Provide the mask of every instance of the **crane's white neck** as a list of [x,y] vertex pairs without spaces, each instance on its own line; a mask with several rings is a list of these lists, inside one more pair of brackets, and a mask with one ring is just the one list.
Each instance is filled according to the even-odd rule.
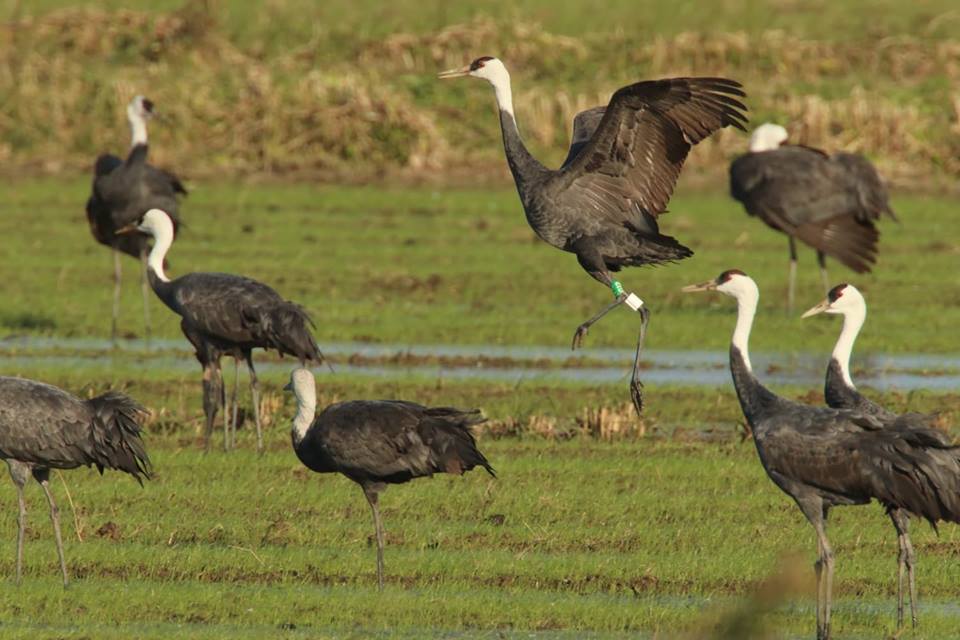
[[132,103],[128,108],[128,118],[131,129],[131,147],[142,144],[146,145],[148,141],[147,132],[146,119]]
[[484,67],[482,76],[493,86],[497,103],[500,110],[505,112],[514,118],[514,113],[510,75],[506,68],[498,61],[493,61]]
[[779,125],[769,123],[765,123],[756,128],[752,134],[749,141],[749,150],[752,152],[760,152],[774,150],[780,147],[788,138],[788,134],[785,128]]
[[735,294],[738,304],[738,310],[737,321],[731,343],[741,354],[747,370],[752,372],[752,367],[749,355],[749,339],[759,299],[759,291],[751,279],[742,278],[748,282],[738,284]]
[[292,422],[291,435],[295,447],[302,441],[314,420],[316,411],[316,392],[313,376],[304,368],[294,373],[292,380],[293,389],[297,400],[297,412]]
[[142,227],[147,227],[154,239],[154,244],[148,257],[148,268],[153,270],[157,277],[164,282],[170,282],[164,271],[165,257],[172,245],[174,237],[174,227],[169,215],[159,209],[151,209],[144,214]]
[[843,314],[844,318],[841,332],[831,356],[838,362],[844,382],[851,387],[855,387],[850,374],[850,359],[855,341],[865,321],[866,305],[857,305],[844,310]]

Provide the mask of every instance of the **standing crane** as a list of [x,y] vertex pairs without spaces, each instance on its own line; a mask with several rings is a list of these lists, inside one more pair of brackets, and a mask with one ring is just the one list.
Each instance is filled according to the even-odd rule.
[[[804,313],[802,317],[806,318],[820,313],[839,314],[844,316],[842,329],[829,362],[825,379],[824,396],[828,406],[837,409],[850,409],[873,416],[888,422],[909,421],[924,428],[927,436],[938,441],[940,448],[951,449],[951,443],[944,432],[931,427],[931,417],[913,413],[900,416],[862,395],[855,387],[850,372],[850,358],[853,346],[866,318],[866,303],[860,291],[852,285],[844,283],[831,289],[824,300]],[[916,627],[917,619],[916,607],[915,558],[909,535],[909,514],[901,509],[889,509],[889,515],[898,533],[898,628],[903,627],[904,573],[908,575],[912,625]]]
[[114,289],[111,331],[111,339],[115,344],[117,339],[121,283],[120,253],[141,259],[142,266],[142,289],[145,330],[148,341],[150,334],[146,257],[148,246],[147,236],[140,233],[118,236],[115,231],[137,220],[143,213],[152,208],[158,208],[166,211],[173,221],[175,230],[179,224],[178,197],[187,194],[187,190],[176,175],[148,164],[147,122],[154,114],[154,103],[139,94],[128,104],[127,113],[132,132],[131,149],[125,161],[112,154],[101,154],[95,162],[92,192],[86,204],[86,213],[91,233],[98,242],[112,248],[114,259]]
[[300,368],[292,371],[290,383],[284,389],[294,393],[297,401],[297,413],[292,424],[292,443],[298,459],[308,468],[319,473],[338,472],[360,485],[372,511],[377,541],[377,565],[378,587],[382,592],[384,584],[383,550],[384,536],[378,506],[379,495],[390,484],[399,484],[438,473],[462,474],[480,465],[494,478],[495,472],[477,446],[469,427],[484,422],[478,410],[464,411],[448,407],[430,408],[415,403],[395,400],[368,401],[364,400],[342,402],[328,406],[316,417],[316,393],[314,377],[308,369]]
[[234,442],[236,425],[228,419],[219,357],[225,355],[244,360],[248,368],[259,452],[264,451],[259,406],[259,386],[252,358],[253,348],[275,349],[281,356],[286,354],[296,357],[302,365],[322,362],[323,357],[310,331],[311,319],[299,305],[284,299],[271,287],[246,277],[222,273],[189,273],[174,280],[168,278],[164,270],[165,258],[174,241],[174,222],[164,210],[150,209],[134,224],[119,230],[120,234],[137,231],[154,237],[154,244],[147,259],[147,269],[150,285],[162,302],[181,317],[181,329],[193,346],[203,369],[203,401],[205,416],[205,450],[209,450],[214,421],[219,406],[224,408],[224,448],[228,451]]
[[830,289],[825,260],[828,255],[858,273],[869,272],[876,261],[879,234],[875,223],[884,214],[896,220],[883,182],[873,165],[861,155],[840,152],[832,155],[810,147],[785,144],[789,133],[781,126],[765,122],[751,134],[748,153],[734,160],[730,167],[730,189],[732,197],[742,203],[749,215],[758,217],[771,228],[788,235],[790,256],[787,303],[788,309],[793,312],[797,263],[796,238],[816,249],[824,290]]
[[130,474],[142,484],[142,477],[149,478],[150,464],[141,435],[141,421],[147,412],[133,400],[122,393],[109,392],[88,400],[82,400],[54,386],[31,380],[13,377],[0,377],[0,457],[6,461],[12,479],[17,489],[19,511],[16,559],[16,578],[18,585],[22,577],[23,546],[26,526],[25,484],[31,476],[39,483],[48,500],[64,587],[69,583],[63,548],[58,510],[48,484],[50,469],[71,469],[83,466],[95,466],[102,473],[105,468],[114,469]]
[[597,107],[578,114],[574,119],[572,145],[564,163],[557,171],[546,168],[529,153],[520,136],[514,115],[509,72],[498,58],[484,56],[461,68],[441,72],[440,78],[470,76],[487,80],[495,90],[506,156],[528,223],[542,240],[555,247],[577,255],[578,263],[589,275],[612,290],[615,300],[576,328],[572,343],[573,350],[579,347],[591,326],[622,303],[641,314],[641,323],[630,386],[632,399],[638,414],[642,407],[642,386],[639,380],[640,357],[649,318],[648,308],[636,294],[628,293],[612,274],[627,266],[657,265],[685,259],[694,253],[674,238],[660,233],[657,219],[665,210],[685,159],[692,146],[725,126],[744,129],[746,107],[737,99],[746,96],[737,82],[721,78],[675,78],[635,83],[617,90],[606,107]]
[[738,316],[730,348],[730,370],[742,411],[750,427],[761,462],[770,479],[794,500],[817,534],[819,558],[815,565],[817,580],[817,640],[829,639],[834,558],[826,533],[827,514],[833,506],[866,504],[875,498],[890,513],[898,510],[924,518],[934,525],[939,521],[960,522],[960,449],[943,445],[939,434],[933,429],[899,418],[889,422],[855,410],[815,407],[781,398],[763,386],[752,371],[747,345],[760,294],[755,282],[740,270],[728,270],[710,282],[684,287],[684,292],[717,291],[737,299]]

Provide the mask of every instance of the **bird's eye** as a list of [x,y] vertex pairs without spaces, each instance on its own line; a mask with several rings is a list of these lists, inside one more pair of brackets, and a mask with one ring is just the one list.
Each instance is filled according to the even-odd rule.
[[151,100],[147,99],[143,99],[142,102],[143,109],[148,113],[153,113],[154,104]]

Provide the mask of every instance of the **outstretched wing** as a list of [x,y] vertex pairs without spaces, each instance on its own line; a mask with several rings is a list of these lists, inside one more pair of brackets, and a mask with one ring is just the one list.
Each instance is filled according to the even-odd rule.
[[690,148],[720,128],[728,126],[744,129],[746,107],[736,98],[746,96],[738,82],[721,78],[674,78],[633,84],[617,91],[606,108],[593,136],[559,172],[554,179],[554,188],[564,204],[586,215],[640,228],[647,226],[643,216],[656,216],[664,211]]
[[573,130],[569,152],[561,167],[564,168],[574,160],[579,154],[582,149],[589,143],[600,123],[606,110],[606,106],[598,106],[579,113],[574,117],[573,124]]
[[832,157],[833,161],[843,167],[848,172],[850,187],[855,193],[859,206],[856,216],[862,221],[878,220],[884,213],[897,222],[898,220],[889,203],[889,197],[885,184],[873,165],[863,155],[839,152]]

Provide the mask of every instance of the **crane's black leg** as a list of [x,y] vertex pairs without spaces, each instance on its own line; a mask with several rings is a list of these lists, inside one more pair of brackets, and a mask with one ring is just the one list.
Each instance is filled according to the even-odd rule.
[[831,287],[825,261],[825,254],[821,251],[817,250],[817,255],[818,263],[820,270],[821,278],[825,293],[829,293]]
[[122,273],[121,266],[120,253],[117,249],[113,249],[114,269],[114,284],[111,331],[111,342],[115,347],[117,343],[118,333],[118,322],[120,311],[121,287],[121,277]]
[[788,289],[787,308],[788,314],[792,314],[794,306],[795,294],[795,288],[797,268],[797,252],[794,236],[788,236],[790,257],[788,277]]
[[212,436],[216,415],[221,402],[220,398],[222,393],[222,389],[219,384],[219,379],[218,368],[213,362],[208,362],[203,364],[203,404],[205,416],[204,441],[204,449],[205,453],[209,453],[211,444]]
[[150,289],[147,272],[147,254],[146,247],[141,247],[140,253],[141,269],[141,289],[143,301],[143,311],[145,331],[145,340],[146,346],[149,350],[151,338],[151,327],[149,307]]
[[818,496],[807,496],[802,498],[794,497],[799,507],[814,528],[817,536],[818,546],[818,559],[814,566],[817,578],[817,640],[830,640],[830,627],[833,567],[834,566],[833,553],[826,535],[827,508]]
[[577,327],[572,342],[572,351],[581,347],[583,339],[587,334],[590,327],[615,308],[619,306],[627,299],[627,293],[622,293],[616,297],[615,301],[605,306],[595,315]]
[[377,544],[377,564],[378,590],[382,592],[384,585],[384,568],[383,557],[384,537],[383,530],[378,508],[378,494],[381,489],[378,485],[368,485],[363,485],[364,494],[371,507],[374,520]]
[[252,358],[252,352],[247,350],[244,354],[250,377],[250,383],[257,439],[257,450],[259,454],[263,455],[263,443],[261,419],[260,415],[259,390],[258,380]]
[[649,321],[649,310],[645,305],[640,307],[639,312],[641,315],[641,325],[636,348],[635,356],[631,378],[631,396],[637,415],[641,414],[643,404],[642,391],[643,385],[639,378],[640,372],[640,360],[645,338],[647,328]]
[[240,382],[239,377],[239,359],[234,357],[235,368],[234,375],[234,385],[230,401],[231,405],[230,409],[229,448],[235,448],[236,444],[236,431],[238,419],[239,407],[238,399]]
[[46,496],[49,503],[51,520],[52,521],[64,586],[68,586],[68,578],[64,554],[58,509],[48,485],[49,469],[33,469],[33,476],[40,484]]
[[18,505],[19,509],[18,516],[18,531],[16,555],[16,584],[20,585],[22,578],[23,543],[24,544],[26,521],[27,514],[24,496],[24,486],[30,476],[30,468],[22,462],[7,460],[8,469],[12,479],[17,489]]
[[904,592],[903,585],[905,568],[908,575],[910,596],[911,620],[913,628],[917,626],[916,602],[917,604],[914,568],[914,554],[908,531],[909,523],[909,516],[903,511],[899,509],[894,509],[888,512],[897,531],[899,551],[898,556],[898,586],[897,627],[899,631],[903,626],[903,610]]

